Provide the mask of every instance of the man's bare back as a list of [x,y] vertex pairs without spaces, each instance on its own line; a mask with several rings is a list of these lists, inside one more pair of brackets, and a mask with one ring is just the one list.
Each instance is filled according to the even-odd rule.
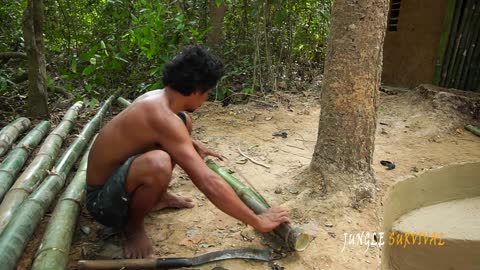
[[167,102],[165,101],[164,90],[156,90],[146,93],[138,98],[126,109],[116,116],[102,128],[90,152],[88,163],[87,178],[87,184],[93,186],[103,185],[112,172],[129,157],[150,151],[156,149],[161,149],[161,144],[167,144],[170,142],[161,142],[156,134],[156,127],[166,121],[171,125],[177,126],[186,133],[188,132],[186,128],[180,128],[185,125],[178,116],[167,107]]

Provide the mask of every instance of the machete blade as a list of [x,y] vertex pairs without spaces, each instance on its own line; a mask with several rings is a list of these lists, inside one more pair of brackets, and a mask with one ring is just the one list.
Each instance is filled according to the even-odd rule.
[[244,259],[262,261],[267,262],[271,260],[271,253],[269,250],[255,249],[251,249],[248,248],[244,249],[238,249],[218,251],[209,253],[191,258],[193,266],[201,265],[207,263],[224,260],[233,259]]

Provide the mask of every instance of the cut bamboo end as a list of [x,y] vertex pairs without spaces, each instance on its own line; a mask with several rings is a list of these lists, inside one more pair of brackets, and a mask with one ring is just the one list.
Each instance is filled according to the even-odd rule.
[[31,123],[29,119],[24,117],[20,117],[8,125],[3,128],[0,132],[0,157],[7,153],[10,148],[12,144],[17,138],[20,134],[29,129],[31,125]]
[[480,127],[475,126],[471,125],[466,125],[465,128],[467,130],[478,136],[480,136]]
[[301,227],[294,227],[288,237],[287,241],[289,245],[289,247],[296,251],[304,251],[308,246],[313,239],[314,238],[303,231],[305,230]]
[[118,104],[124,107],[127,107],[132,103],[126,99],[122,97],[118,97],[116,100]]

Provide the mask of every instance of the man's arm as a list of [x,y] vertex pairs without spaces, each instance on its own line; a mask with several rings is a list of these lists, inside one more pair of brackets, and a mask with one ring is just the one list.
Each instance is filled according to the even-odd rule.
[[[219,154],[211,150],[204,146],[198,141],[191,138],[194,148],[201,158],[208,156],[216,157],[223,161],[223,157]],[[193,127],[191,118],[186,112],[182,112],[185,116],[185,125],[191,137]]]
[[272,208],[266,213],[258,216],[241,201],[231,187],[212,171],[208,168],[193,146],[191,139],[186,129],[182,125],[179,118],[177,122],[166,121],[165,127],[159,129],[160,142],[165,150],[167,151],[178,165],[182,167],[202,193],[204,193],[207,197],[214,205],[227,214],[235,218],[252,226],[256,229],[263,232],[270,231],[283,222],[288,222],[286,211],[278,208]]

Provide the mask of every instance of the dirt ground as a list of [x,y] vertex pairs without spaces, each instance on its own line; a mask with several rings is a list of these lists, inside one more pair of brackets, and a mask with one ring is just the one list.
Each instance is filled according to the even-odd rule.
[[[217,103],[208,103],[192,115],[194,127],[194,137],[229,159],[224,162],[217,161],[220,165],[234,170],[238,178],[247,180],[273,205],[288,208],[293,223],[317,225],[316,237],[305,251],[288,254],[276,263],[285,269],[379,269],[381,252],[378,248],[367,248],[363,246],[347,246],[344,251],[344,233],[371,232],[380,230],[382,218],[382,199],[390,186],[400,179],[437,167],[449,164],[480,160],[480,139],[462,128],[466,123],[478,123],[448,108],[439,108],[413,91],[380,93],[380,104],[373,165],[377,180],[377,198],[360,209],[344,207],[333,198],[325,198],[297,185],[299,179],[298,175],[308,167],[316,140],[320,108],[318,94],[307,92],[302,97],[286,95],[271,97],[268,102],[251,102],[247,105],[232,105],[224,107]],[[176,168],[170,190],[175,193],[193,198],[196,205],[194,209],[178,210],[166,210],[151,214],[146,220],[147,229],[155,245],[155,256],[164,257],[193,256],[213,251],[244,247],[267,248],[272,242],[250,228],[219,211],[196,188],[180,168]],[[110,258],[119,256],[121,249],[121,237],[93,222],[84,209],[80,217],[70,255],[69,269],[75,269],[76,261],[83,258]],[[256,269],[273,269],[268,264],[235,260],[204,265],[192,269],[211,269],[218,266],[231,270]],[[37,231],[34,240],[30,242],[18,269],[28,268],[49,217],[46,217]],[[248,161],[239,153],[238,148],[250,157],[271,167],[266,168]],[[390,160],[396,164],[395,170],[387,170],[380,164],[380,160]],[[288,134],[286,138],[272,135],[282,131]],[[280,105],[274,108],[271,104]]]

